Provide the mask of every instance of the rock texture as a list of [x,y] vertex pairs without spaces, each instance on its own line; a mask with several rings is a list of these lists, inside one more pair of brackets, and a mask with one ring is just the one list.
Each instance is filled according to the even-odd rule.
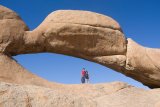
[[[159,63],[160,57],[160,49],[144,48],[146,47],[141,46],[135,42],[131,39],[128,39],[127,52],[126,57],[127,55],[126,65],[126,69],[125,71],[126,75],[131,75],[129,76],[133,77],[141,82],[146,85],[153,88],[160,87],[158,82],[160,78],[160,61]],[[138,74],[140,75],[135,75]],[[155,85],[156,84],[158,85]]]
[[23,37],[26,30],[27,32],[28,28],[26,25],[16,13],[9,9],[5,7],[1,6],[0,7],[0,51],[1,53],[5,53],[7,54],[11,48],[12,51],[17,51],[14,49],[19,48],[20,48],[23,41]]
[[160,90],[156,89],[147,91],[130,86],[126,84],[117,82],[108,84],[99,84],[93,85],[89,84],[85,85],[67,85],[55,83],[52,83],[37,76],[31,73],[18,64],[12,57],[13,55],[45,52],[57,53],[81,58],[104,65],[134,79],[135,79],[152,88],[156,88],[160,87],[160,63],[156,60],[160,60],[160,49],[147,48],[139,45],[131,39],[126,39],[118,23],[111,18],[103,15],[87,11],[65,10],[56,11],[50,14],[37,28],[30,32],[26,25],[16,13],[6,7],[0,6],[0,82],[0,107],[21,107],[25,106],[30,107],[49,107],[53,106],[60,107],[121,107],[160,107]]
[[95,84],[75,85],[71,85],[61,86],[61,88],[57,87],[53,89],[35,86],[27,85],[21,85],[5,83],[1,82],[3,83],[0,83],[0,106],[3,107],[159,107],[160,95],[160,90],[155,89],[153,90],[148,90],[140,89],[127,85],[126,83],[116,82],[104,84]]
[[54,88],[52,87],[59,85],[56,83],[52,83],[37,76],[26,70],[21,66],[13,59],[12,59],[6,55],[2,54],[0,54],[0,81],[20,84],[30,84],[40,86]]

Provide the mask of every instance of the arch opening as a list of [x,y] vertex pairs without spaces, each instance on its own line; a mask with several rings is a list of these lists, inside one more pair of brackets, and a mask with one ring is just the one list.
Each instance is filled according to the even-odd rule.
[[143,84],[133,79],[115,71],[109,68],[103,66],[99,64],[82,59],[74,57],[59,54],[49,53],[39,53],[37,54],[29,54],[14,56],[14,59],[19,63],[25,68],[29,71],[33,72],[32,73],[37,75],[49,81],[58,83],[67,84],[80,84],[80,77],[81,77],[80,73],[82,69],[82,68],[86,68],[89,72],[90,76],[90,82],[91,84],[100,83],[106,83],[116,81],[120,81],[125,82],[131,85],[142,88],[147,89],[148,89],[148,87],[143,85]]

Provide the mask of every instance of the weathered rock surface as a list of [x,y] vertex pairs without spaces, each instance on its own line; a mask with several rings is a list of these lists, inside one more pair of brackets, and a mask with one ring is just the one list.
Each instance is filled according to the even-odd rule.
[[[124,74],[135,79],[152,88],[160,87],[160,81],[159,74],[160,70],[157,62],[156,61],[160,53],[159,49],[152,49],[146,48],[139,45],[133,45],[130,39],[126,40],[122,31],[118,23],[117,23],[112,19],[106,16],[91,12],[85,11],[81,11],[64,10],[60,11],[57,11],[50,14],[35,30],[31,31],[25,33],[24,38],[24,45],[16,50],[20,51],[10,51],[10,54],[14,55],[19,54],[33,53],[44,52],[49,52],[63,54],[77,57],[81,58],[98,63],[111,68]],[[140,56],[136,58],[135,59],[135,55]],[[145,66],[150,63],[149,67]],[[139,60],[140,57],[143,60]],[[142,47],[142,49],[137,48]],[[150,54],[146,54],[146,52],[149,53]],[[143,64],[138,64],[141,62]],[[92,21],[91,19],[92,16]]]
[[[23,46],[26,46],[24,50],[20,53],[17,52],[13,54],[19,54],[39,52],[53,52],[57,53],[66,54],[79,57],[85,57],[100,56],[116,54],[125,54],[126,50],[126,41],[124,36],[120,29],[119,25],[112,19],[101,15],[86,11],[66,11],[62,10],[64,11],[59,11],[51,13],[34,31],[28,32],[24,35],[25,45]],[[105,23],[103,21],[110,22],[102,25],[101,24],[101,23]],[[89,17],[93,17],[92,21],[92,24]],[[98,20],[100,17],[102,20]],[[67,16],[65,15],[68,14]],[[67,19],[69,20],[64,20]]]
[[13,51],[19,51],[15,49],[20,48],[23,43],[23,37],[26,30],[27,32],[28,28],[26,25],[16,13],[9,9],[0,5],[0,52],[2,53],[6,53],[6,54],[10,52],[10,48]]
[[[144,84],[149,86],[150,87],[154,88],[155,87],[160,87],[160,84],[158,83],[160,79],[160,61],[159,63],[160,57],[160,49],[156,49],[148,48],[141,46],[135,42],[131,39],[128,39],[127,52],[126,59],[127,57],[126,64],[126,71],[125,69],[126,74],[131,76],[138,80]],[[140,75],[135,75],[138,74]],[[158,85],[155,85],[156,84]]]
[[99,84],[93,85],[89,84],[85,85],[67,85],[55,83],[52,83],[37,76],[29,72],[17,63],[12,57],[14,55],[34,53],[47,52],[63,54],[81,58],[98,63],[111,68],[132,78],[135,79],[152,88],[160,87],[160,62],[158,62],[160,54],[160,49],[154,49],[141,46],[132,40],[130,39],[126,39],[118,23],[111,18],[100,14],[86,11],[64,10],[53,12],[35,29],[29,32],[28,28],[18,15],[14,12],[6,7],[0,6],[0,82],[0,107],[21,107],[25,106],[30,107],[48,107],[52,106],[61,107],[122,107],[160,107],[160,89],[147,90],[148,91],[132,87],[123,83]]
[[160,95],[160,90],[158,89],[148,90],[140,89],[127,85],[126,83],[116,82],[104,84],[95,84],[69,85],[61,86],[61,88],[57,87],[53,89],[29,85],[23,85],[11,84],[2,82],[1,84],[0,82],[0,106],[3,107],[159,107]]
[[30,72],[29,72],[17,63],[17,62],[6,55],[2,54],[0,54],[0,81],[13,83],[22,84],[30,84],[40,86],[53,88],[52,87],[59,85],[56,83],[52,83],[39,77],[35,75]]

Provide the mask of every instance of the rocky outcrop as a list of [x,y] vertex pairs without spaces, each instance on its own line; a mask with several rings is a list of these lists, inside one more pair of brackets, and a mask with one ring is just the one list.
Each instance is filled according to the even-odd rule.
[[[139,45],[130,39],[126,39],[118,23],[111,18],[103,15],[91,12],[86,11],[66,10],[56,11],[50,14],[36,29],[32,31],[28,31],[28,29],[25,24],[16,13],[0,5],[0,25],[1,23],[0,30],[0,52],[5,55],[11,56],[15,55],[24,54],[44,52],[49,52],[63,54],[81,58],[98,63],[113,69],[135,79],[152,88],[160,87],[160,71],[159,62],[155,61],[159,58],[160,50],[158,49],[152,49],[143,47]],[[3,77],[2,72],[0,77]]]
[[[137,80],[138,80],[144,84],[147,85],[152,88],[160,87],[158,82],[160,78],[160,61],[159,63],[160,57],[160,49],[156,49],[148,48],[141,46],[135,42],[131,39],[128,39],[127,52],[126,57],[127,55],[126,65],[125,70],[126,68],[125,73],[127,75],[129,75]],[[155,85],[156,84],[158,85]]]
[[16,13],[9,9],[5,7],[1,6],[0,7],[0,52],[3,53],[7,54],[8,53],[9,55],[8,50],[12,49],[12,51],[16,51],[16,49],[21,47],[23,41],[23,37],[26,30],[27,32],[28,28],[26,25]]
[[12,83],[23,84],[30,84],[40,86],[52,88],[58,85],[59,85],[59,84],[51,82],[50,82],[35,75],[28,71],[18,64],[15,60],[11,58],[6,55],[2,54],[0,54],[0,81]]
[[136,88],[120,82],[116,82],[105,84],[96,84],[74,85],[67,85],[50,82],[35,75],[25,69],[11,57],[15,55],[34,53],[47,52],[63,54],[81,58],[104,65],[132,78],[135,79],[152,88],[160,87],[160,64],[158,61],[160,58],[160,49],[147,48],[139,45],[131,39],[126,39],[118,23],[111,18],[100,14],[86,11],[64,10],[53,12],[35,29],[33,31],[29,31],[28,27],[16,13],[6,7],[0,6],[0,82],[0,107],[49,107],[53,106],[58,107],[129,107],[160,107],[160,89],[145,90]]
[[35,86],[29,85],[23,85],[11,84],[2,82],[1,84],[0,82],[0,106],[3,107],[159,107],[160,95],[160,90],[148,90],[140,89],[127,85],[126,83],[116,82],[104,84],[100,84],[70,85],[61,86],[61,88],[57,87],[53,89]]

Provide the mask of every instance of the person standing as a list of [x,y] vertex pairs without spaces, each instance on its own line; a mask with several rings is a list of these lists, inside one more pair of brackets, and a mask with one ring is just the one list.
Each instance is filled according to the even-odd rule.
[[87,80],[86,83],[89,83],[89,74],[87,70],[85,72],[85,79]]
[[84,84],[85,82],[85,76],[86,72],[84,67],[81,72],[81,83]]

